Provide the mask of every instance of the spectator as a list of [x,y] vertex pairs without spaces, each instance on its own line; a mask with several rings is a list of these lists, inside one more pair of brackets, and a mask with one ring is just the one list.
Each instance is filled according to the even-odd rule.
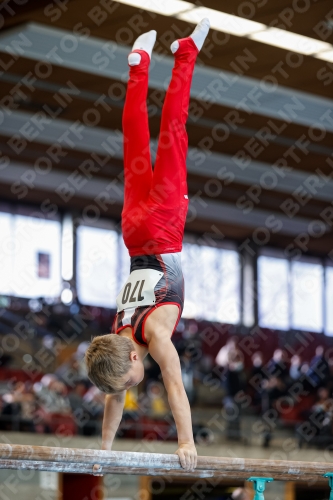
[[252,366],[248,382],[249,390],[251,393],[253,406],[259,410],[261,407],[261,402],[262,394],[264,386],[264,380],[266,379],[266,375],[263,368],[263,357],[261,352],[255,352],[251,358],[252,362]]
[[321,411],[327,413],[332,411],[332,405],[333,401],[329,397],[329,392],[327,388],[322,387],[318,390],[317,394],[318,398],[317,402],[313,405],[312,409],[317,412]]
[[240,408],[235,399],[236,395],[242,390],[244,389],[245,375],[244,369],[243,356],[237,345],[237,339],[233,336],[219,352],[216,358],[216,364],[224,368],[222,377],[225,394],[223,401],[225,412],[228,417],[227,436],[230,439],[240,439]]
[[[325,447],[333,442],[333,435],[332,431],[333,419],[333,401],[330,397],[330,394],[328,389],[324,387],[319,387],[317,394],[317,400],[307,415],[307,419],[310,423],[311,429],[311,436],[308,432],[308,426],[303,424],[298,427],[297,432],[299,436],[299,447],[302,447],[303,443],[310,440],[320,446],[323,445]],[[304,428],[305,434],[303,431]]]
[[87,370],[84,359],[85,352],[89,346],[89,342],[81,342],[78,346],[76,350],[70,357],[68,360],[58,367],[55,373],[58,378],[68,386],[74,387],[76,383],[83,380],[90,384],[87,374]]
[[103,415],[104,409],[105,394],[98,390],[98,388],[92,385],[82,397],[82,407],[77,409],[75,413],[77,420],[80,420],[80,415],[83,414],[83,418],[78,423],[81,433],[86,436],[91,436],[100,433],[101,421]]
[[26,383],[20,382],[15,383],[12,391],[3,395],[2,398],[2,410],[1,414],[2,418],[2,423],[1,428],[4,430],[16,430],[30,432],[34,432],[34,423],[33,421],[35,409],[35,399],[34,395]]
[[236,394],[242,389],[244,388],[244,382],[245,376],[244,369],[243,356],[237,345],[237,339],[233,336],[219,352],[216,358],[216,364],[224,368],[223,376],[222,376],[226,399],[227,398],[233,399]]
[[306,373],[306,377],[309,383],[309,389],[314,391],[320,387],[325,387],[329,383],[330,379],[330,370],[329,365],[324,355],[324,347],[321,345],[316,348],[315,355],[311,360],[309,366],[308,372]]
[[258,374],[263,375],[263,373],[264,373],[262,368],[263,366],[263,356],[261,352],[258,351],[254,353],[251,359],[252,363],[252,366],[251,375],[255,375],[254,376]]
[[83,381],[79,381],[75,386],[73,390],[68,393],[68,399],[73,413],[77,410],[81,408],[82,408],[83,402],[83,398],[87,390],[87,387],[85,382]]
[[38,400],[44,412],[51,413],[60,413],[67,414],[71,412],[70,402],[67,396],[67,391],[66,387],[62,381],[58,380],[55,376],[51,375],[47,375],[42,378],[41,383],[34,386]]
[[[284,351],[280,349],[276,349],[271,360],[267,364],[264,369],[267,379],[263,382],[262,403],[262,413],[267,415],[273,407],[277,399],[286,393],[289,383],[289,370],[286,361],[286,355]],[[272,436],[272,432],[274,423],[271,418],[266,418],[263,446],[268,448]]]
[[100,391],[97,387],[91,386],[84,396],[83,398],[85,407],[95,419],[99,419],[103,417],[104,410],[105,394]]
[[237,338],[235,337],[231,337],[231,338],[227,340],[226,344],[221,348],[216,357],[215,361],[218,366],[225,367],[228,365],[229,357],[230,352],[234,352],[238,351],[237,344]]
[[266,373],[269,378],[278,378],[284,381],[289,377],[289,371],[287,365],[286,352],[281,349],[276,349],[273,354],[272,358],[267,364],[265,368]]
[[61,416],[71,415],[71,410],[70,403],[67,397],[67,388],[55,375],[49,374],[43,376],[40,382],[34,384],[34,391],[37,399],[38,407],[36,414],[37,421],[36,428],[37,432],[45,432],[50,433],[55,428],[56,422],[56,417]]
[[289,375],[293,382],[299,380],[302,374],[302,361],[300,356],[298,355],[293,355],[291,359],[291,362],[289,371]]

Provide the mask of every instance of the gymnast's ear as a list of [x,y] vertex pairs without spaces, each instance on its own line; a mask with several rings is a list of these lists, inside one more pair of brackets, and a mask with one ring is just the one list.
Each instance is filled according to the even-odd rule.
[[130,360],[133,361],[137,361],[139,358],[138,353],[134,350],[130,352]]

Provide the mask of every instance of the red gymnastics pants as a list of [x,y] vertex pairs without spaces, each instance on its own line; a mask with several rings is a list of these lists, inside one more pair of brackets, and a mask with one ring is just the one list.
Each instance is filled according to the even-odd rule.
[[180,39],[180,45],[175,54],[175,61],[171,80],[166,94],[162,112],[160,132],[154,171],[152,169],[149,142],[150,138],[147,107],[146,103],[148,87],[149,56],[145,51],[135,50],[142,56],[139,65],[130,66],[128,85],[123,115],[125,192],[122,216],[123,238],[131,256],[181,252],[184,228],[188,207],[186,160],[188,141],[185,125],[187,119],[192,77],[198,49],[191,38]]

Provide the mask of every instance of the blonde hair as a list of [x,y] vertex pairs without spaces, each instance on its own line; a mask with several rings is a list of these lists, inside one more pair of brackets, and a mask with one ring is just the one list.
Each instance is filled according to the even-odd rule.
[[103,392],[109,394],[114,394],[120,392],[124,389],[124,384],[120,379],[128,372],[131,365],[130,354],[134,349],[131,339],[115,334],[106,334],[108,335],[97,336],[93,339],[85,355],[85,359],[88,371],[88,375],[91,381]]

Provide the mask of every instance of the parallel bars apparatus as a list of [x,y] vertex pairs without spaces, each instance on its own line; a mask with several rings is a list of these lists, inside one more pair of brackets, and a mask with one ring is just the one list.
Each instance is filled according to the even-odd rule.
[[187,471],[182,468],[177,455],[133,452],[121,452],[97,450],[23,445],[0,444],[0,469],[32,470],[68,473],[75,473],[92,474],[93,465],[97,463],[100,467],[98,472],[104,474],[129,474],[147,476],[167,476],[180,477],[228,479],[241,479],[253,481],[255,493],[255,500],[264,499],[263,492],[267,483],[273,480],[294,481],[322,481],[328,478],[331,489],[330,499],[333,500],[333,472],[333,463],[317,462],[290,461],[199,456],[197,467],[194,471]]

